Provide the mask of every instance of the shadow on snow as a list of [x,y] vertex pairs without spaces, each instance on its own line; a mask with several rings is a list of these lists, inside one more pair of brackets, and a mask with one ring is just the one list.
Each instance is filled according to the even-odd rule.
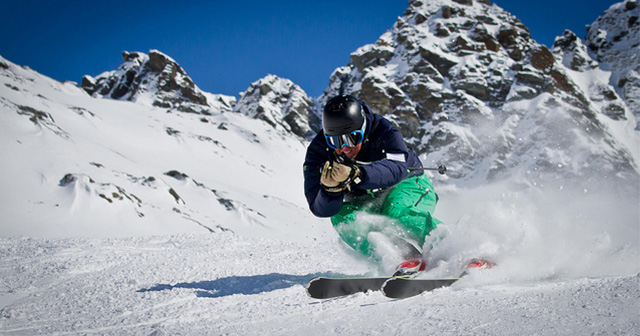
[[170,290],[177,288],[196,289],[196,297],[208,297],[212,298],[221,297],[238,294],[249,295],[262,293],[292,287],[296,285],[305,285],[312,279],[316,277],[348,277],[345,275],[330,273],[319,273],[304,275],[291,275],[276,273],[271,274],[248,276],[234,276],[208,281],[188,282],[178,283],[173,285],[167,284],[158,284],[149,288],[144,288],[137,291],[144,292]]

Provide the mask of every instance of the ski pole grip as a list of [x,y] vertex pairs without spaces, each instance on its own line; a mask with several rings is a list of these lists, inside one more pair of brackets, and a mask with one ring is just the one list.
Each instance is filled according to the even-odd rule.
[[429,170],[438,171],[438,173],[442,175],[446,174],[447,170],[446,166],[444,165],[439,165],[439,166],[434,168],[426,167],[412,167],[408,168],[410,171],[415,170]]

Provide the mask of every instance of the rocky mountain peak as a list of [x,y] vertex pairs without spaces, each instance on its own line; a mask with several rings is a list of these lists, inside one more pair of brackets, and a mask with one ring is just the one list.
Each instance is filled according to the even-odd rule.
[[[602,71],[598,62],[591,58],[587,47],[582,40],[577,37],[575,33],[566,30],[562,36],[556,38],[552,50],[555,57],[564,67],[554,70],[557,79],[563,90],[572,92],[574,97],[578,97],[582,105],[584,110],[587,110],[601,113],[614,120],[627,120],[627,110],[624,102],[609,83],[606,76],[600,76]],[[577,82],[570,80],[569,71],[584,74],[597,74],[592,76],[589,84],[580,88]]]
[[[343,93],[353,94],[370,104],[375,112],[383,115],[398,125],[409,143],[423,156],[423,162],[446,161],[452,169],[449,178],[462,180],[475,179],[493,179],[507,177],[515,171],[530,171],[532,178],[560,173],[570,177],[584,176],[589,169],[580,168],[587,157],[595,158],[598,151],[604,156],[607,174],[624,171],[638,181],[637,167],[630,150],[612,147],[613,136],[608,129],[610,120],[625,120],[630,114],[625,104],[603,79],[607,75],[594,67],[597,63],[589,55],[584,44],[572,33],[564,33],[552,50],[533,40],[528,29],[514,16],[496,5],[490,5],[488,1],[458,0],[412,0],[401,18],[373,44],[363,46],[352,53],[350,63],[335,70],[330,79],[330,85],[319,99],[320,107],[329,97]],[[596,152],[586,144],[566,135],[572,131],[601,146]],[[533,145],[528,139],[536,139]]]
[[637,124],[636,130],[640,130],[640,7],[637,0],[629,0],[612,5],[592,24],[587,26],[587,35],[585,43],[588,47],[589,54],[600,63],[601,69],[611,71],[610,83],[626,103],[635,116]]
[[[534,43],[528,30],[517,18],[496,6],[489,6],[486,1],[410,1],[410,6],[392,28],[379,38],[375,44],[365,46],[352,53],[350,63],[347,68],[338,70],[331,79],[332,84],[324,96],[335,94],[335,90],[356,92],[381,114],[399,111],[408,122],[403,122],[408,136],[419,139],[424,135],[419,120],[428,120],[452,102],[458,105],[463,105],[480,113],[482,109],[476,106],[477,100],[484,101],[489,107],[500,106],[508,100],[526,99],[538,94],[545,89],[544,72],[551,68],[553,57],[547,48]],[[513,92],[510,87],[517,80],[523,87]],[[520,74],[516,77],[511,75],[514,71]]]
[[185,112],[208,114],[220,111],[230,111],[235,98],[221,95],[210,95],[199,89],[179,64],[170,57],[157,50],[150,50],[148,54],[123,51],[122,56],[124,62],[117,70],[106,72],[94,78],[88,75],[83,77],[81,87],[91,95],[113,99],[134,101],[149,103],[154,106]]
[[308,137],[314,134],[316,130],[320,128],[320,122],[316,115],[312,112],[315,108],[313,99],[309,98],[305,92],[297,85],[290,80],[273,75],[267,75],[267,76],[251,84],[245,92],[241,93],[240,98],[234,107],[234,111],[241,113],[253,118],[263,120],[275,128],[291,132],[301,137]]
[[575,71],[585,71],[595,69],[598,67],[598,63],[590,57],[586,46],[578,36],[573,32],[567,29],[562,36],[556,38],[552,49],[554,53],[562,56],[562,64],[569,69]]

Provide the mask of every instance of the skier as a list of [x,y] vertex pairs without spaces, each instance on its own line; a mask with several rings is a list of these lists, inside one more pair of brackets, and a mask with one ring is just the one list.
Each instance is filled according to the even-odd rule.
[[[384,246],[394,246],[401,258],[394,275],[412,274],[425,269],[421,249],[426,237],[440,222],[432,216],[438,199],[430,180],[421,170],[422,164],[414,151],[407,147],[399,130],[383,117],[373,113],[367,104],[350,95],[340,95],[329,100],[325,106],[322,117],[322,131],[317,134],[308,147],[304,164],[305,195],[312,213],[319,217],[331,217],[331,222],[343,241],[356,250],[373,259],[381,260],[385,251]],[[373,220],[366,214],[378,214],[386,217],[384,221]]]

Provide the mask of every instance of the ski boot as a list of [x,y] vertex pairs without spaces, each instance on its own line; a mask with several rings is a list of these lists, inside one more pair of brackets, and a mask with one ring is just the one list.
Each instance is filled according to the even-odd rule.
[[466,270],[475,269],[488,269],[493,267],[494,263],[485,259],[473,259],[466,265]]
[[402,263],[396,268],[396,272],[393,275],[393,277],[397,277],[401,276],[404,277],[414,275],[426,269],[426,262],[420,259],[415,259],[413,260],[409,260]]

